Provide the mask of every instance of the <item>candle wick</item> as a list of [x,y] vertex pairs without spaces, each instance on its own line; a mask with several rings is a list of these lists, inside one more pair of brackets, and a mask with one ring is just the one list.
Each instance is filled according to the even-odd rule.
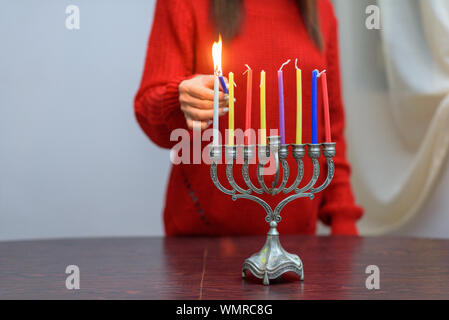
[[248,71],[252,70],[251,69],[248,64],[245,64],[245,65],[247,68],[248,69],[244,71],[243,74],[244,76]]
[[298,66],[298,60],[296,57],[295,62],[295,68],[298,69],[299,69]]
[[288,64],[290,63],[291,59],[287,60],[289,61],[284,62],[279,70],[280,71],[282,71],[283,67]]
[[321,71],[323,72],[318,73],[317,77],[319,78],[323,73],[326,73],[326,70]]

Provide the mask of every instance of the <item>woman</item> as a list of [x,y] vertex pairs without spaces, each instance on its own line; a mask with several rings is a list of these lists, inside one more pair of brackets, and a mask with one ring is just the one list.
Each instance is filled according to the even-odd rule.
[[[259,120],[258,75],[263,68],[267,74],[267,129],[278,129],[278,97],[276,72],[287,59],[298,59],[303,76],[303,142],[310,142],[311,96],[312,70],[327,70],[328,86],[333,139],[336,143],[335,176],[330,186],[316,196],[315,200],[299,199],[286,206],[282,212],[283,221],[278,225],[281,233],[315,233],[318,218],[331,227],[332,235],[356,235],[357,231],[355,223],[362,216],[362,209],[355,205],[350,185],[350,168],[345,156],[344,115],[341,93],[337,31],[337,23],[330,0],[193,0],[158,0],[156,7],[154,22],[149,42],[145,67],[140,88],[135,99],[135,115],[142,129],[154,143],[164,148],[172,148],[177,141],[170,141],[170,132],[177,128],[192,129],[194,121],[198,121],[203,129],[210,125],[213,114],[212,108],[213,94],[213,64],[211,56],[211,46],[221,32],[224,38],[223,51],[223,73],[234,71],[237,85],[235,128],[244,128],[245,89],[246,77],[242,74],[246,63],[254,70],[252,128],[258,129]],[[164,214],[166,235],[221,235],[264,234],[268,228],[264,220],[264,211],[255,203],[245,200],[232,201],[230,197],[217,190],[211,182],[208,164],[172,166],[167,190]],[[295,99],[296,93],[294,68],[291,64],[284,69],[284,79],[286,143],[295,143]],[[227,128],[226,105],[226,95],[220,94],[220,129]],[[274,207],[283,197],[279,196],[264,198]],[[324,139],[322,115],[318,124],[320,142]],[[311,163],[305,162],[305,181],[311,176]],[[326,172],[325,162],[321,162],[322,170]]]

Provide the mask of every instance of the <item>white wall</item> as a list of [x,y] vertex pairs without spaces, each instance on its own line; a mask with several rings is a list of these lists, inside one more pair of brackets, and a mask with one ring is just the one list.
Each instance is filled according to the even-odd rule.
[[[0,14],[0,38],[2,42],[0,53],[0,240],[16,239],[90,236],[157,235],[163,234],[161,215],[169,164],[167,151],[158,149],[148,141],[135,122],[132,107],[133,96],[139,84],[144,56],[154,8],[154,0],[113,1],[101,0],[65,1],[43,0],[39,1],[9,1],[3,5]],[[384,99],[385,90],[383,70],[379,64],[376,30],[367,34],[362,28],[365,7],[374,1],[346,0],[335,0],[340,23],[342,60],[345,95],[348,111],[358,101],[375,104]],[[444,195],[449,186],[449,172],[446,171],[431,200],[421,214],[395,234],[435,237],[447,237],[449,198]],[[71,32],[65,28],[65,7],[69,4],[79,5],[81,12],[81,30]],[[349,36],[358,25],[361,31],[356,37]],[[320,234],[329,232],[326,228],[320,228]],[[378,100],[365,99],[375,94]],[[348,114],[349,135],[351,118]]]
[[[132,100],[140,80],[148,35],[151,25],[155,1],[144,0],[122,1],[65,1],[48,0],[44,1],[6,1],[0,11],[0,160],[0,240],[12,239],[86,236],[133,235],[162,234],[161,210],[169,163],[168,152],[157,148],[143,135],[134,118]],[[82,29],[70,32],[65,26],[65,9],[68,4],[79,4]]]

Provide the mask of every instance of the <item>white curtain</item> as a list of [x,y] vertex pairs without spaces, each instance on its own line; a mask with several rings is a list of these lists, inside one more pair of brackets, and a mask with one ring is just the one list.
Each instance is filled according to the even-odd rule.
[[[364,22],[366,18],[365,7],[374,1],[357,1],[336,0],[335,5],[340,18],[340,34],[342,50],[342,63],[348,124],[347,137],[349,144],[349,156],[353,166],[353,182],[357,199],[366,209],[365,217],[359,225],[361,233],[376,235],[392,231],[403,225],[419,211],[432,191],[445,162],[449,144],[449,0],[377,0],[381,14],[381,31],[366,30]],[[342,19],[341,14],[353,18]],[[364,30],[357,29],[357,24]]]

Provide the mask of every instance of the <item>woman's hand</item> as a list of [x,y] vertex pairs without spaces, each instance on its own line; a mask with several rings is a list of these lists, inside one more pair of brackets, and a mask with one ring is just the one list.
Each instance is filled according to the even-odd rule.
[[[195,128],[201,127],[201,129],[205,129],[212,123],[213,117],[213,107],[214,93],[213,89],[215,75],[198,75],[190,79],[182,81],[179,85],[179,100],[181,105],[181,109],[184,113],[188,128],[193,129],[195,121],[196,123]],[[219,115],[221,116],[227,113],[228,96],[223,93],[220,87],[219,100]],[[226,85],[228,85],[228,80],[225,78]]]

